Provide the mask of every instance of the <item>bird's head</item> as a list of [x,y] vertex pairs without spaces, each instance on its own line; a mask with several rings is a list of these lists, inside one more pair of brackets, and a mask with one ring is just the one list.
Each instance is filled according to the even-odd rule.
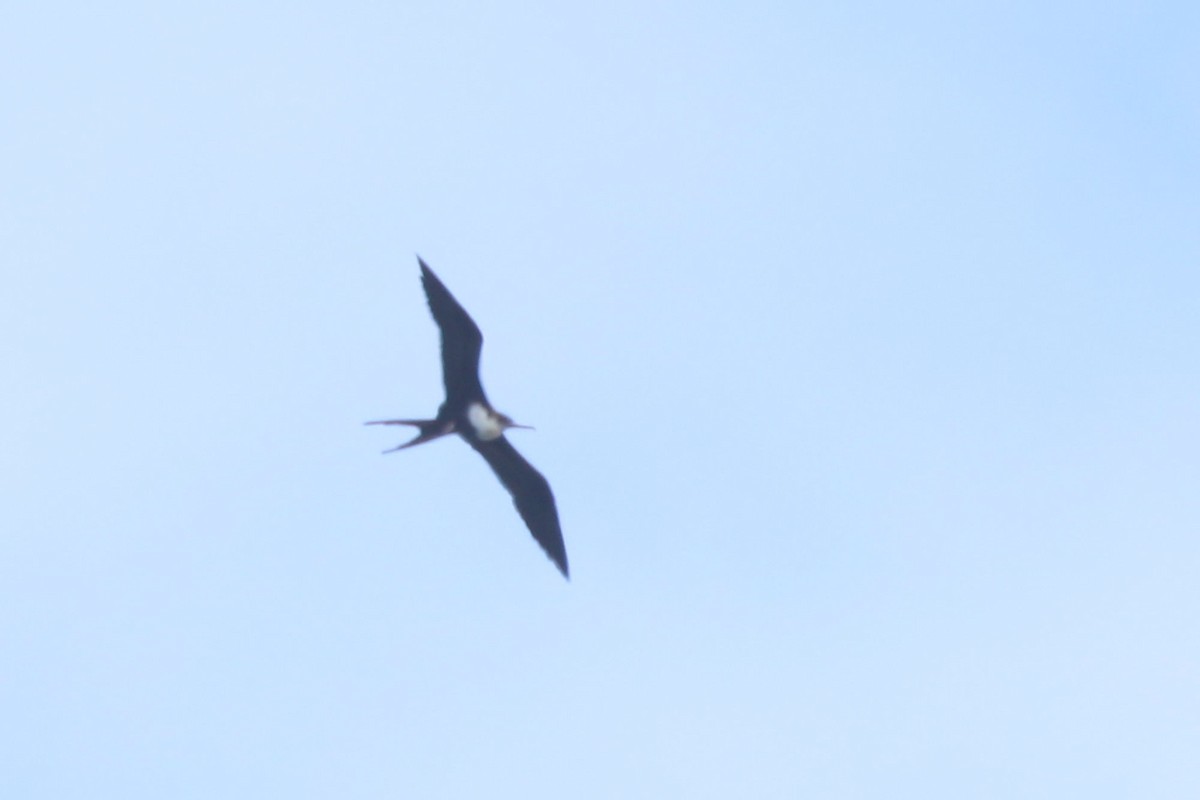
[[512,428],[534,430],[532,426],[525,425],[516,423],[511,417],[501,413],[497,413],[496,417],[502,429],[506,430]]

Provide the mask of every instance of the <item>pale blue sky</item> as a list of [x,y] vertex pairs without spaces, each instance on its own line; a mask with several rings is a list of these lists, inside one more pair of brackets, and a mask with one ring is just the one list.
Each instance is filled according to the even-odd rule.
[[[590,9],[555,3],[17,3],[0,9],[0,234],[3,238],[0,565],[0,795],[6,798],[922,798],[1200,797],[1200,369],[1200,13],[1194,3],[613,3]],[[566,584],[536,547],[484,462],[452,439],[383,458],[404,433],[360,426],[368,418],[432,415],[441,399],[436,334],[417,279],[419,251],[484,329],[484,382],[497,407],[538,429],[511,436],[556,488],[574,579]]]

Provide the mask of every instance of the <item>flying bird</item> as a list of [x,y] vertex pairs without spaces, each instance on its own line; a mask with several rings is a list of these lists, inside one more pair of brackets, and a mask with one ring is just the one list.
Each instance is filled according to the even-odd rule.
[[569,578],[568,562],[553,494],[547,480],[505,439],[504,430],[511,428],[529,428],[496,411],[488,401],[479,379],[479,364],[483,338],[478,326],[424,261],[418,256],[422,283],[432,315],[440,330],[443,375],[446,397],[434,419],[405,419],[373,421],[365,424],[402,425],[415,427],[419,433],[412,440],[384,452],[389,453],[425,443],[455,432],[484,458],[512,497],[517,510],[534,538],[565,577]]

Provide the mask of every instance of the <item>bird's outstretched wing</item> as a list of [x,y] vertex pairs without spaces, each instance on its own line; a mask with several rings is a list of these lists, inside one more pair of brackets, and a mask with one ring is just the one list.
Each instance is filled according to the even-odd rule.
[[477,325],[425,262],[418,257],[422,274],[422,282],[431,312],[441,331],[441,349],[444,383],[446,391],[446,405],[452,408],[460,408],[475,400],[486,399],[479,378],[479,363],[483,337]]
[[482,455],[511,495],[518,511],[534,538],[565,577],[569,577],[568,561],[553,494],[547,480],[526,460],[515,449],[505,437],[501,436],[493,440],[481,441],[465,437],[472,447]]

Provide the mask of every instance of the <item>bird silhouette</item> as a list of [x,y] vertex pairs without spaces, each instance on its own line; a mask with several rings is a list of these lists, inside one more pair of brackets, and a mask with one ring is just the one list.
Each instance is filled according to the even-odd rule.
[[478,326],[424,261],[418,256],[422,283],[432,315],[440,330],[443,377],[446,396],[434,419],[400,419],[372,421],[367,425],[402,425],[415,427],[418,433],[413,439],[385,452],[390,453],[425,443],[455,432],[484,458],[511,496],[518,512],[534,538],[565,577],[569,578],[568,561],[554,497],[548,482],[513,446],[503,434],[508,428],[529,428],[496,411],[488,401],[479,377],[479,364],[483,338]]

